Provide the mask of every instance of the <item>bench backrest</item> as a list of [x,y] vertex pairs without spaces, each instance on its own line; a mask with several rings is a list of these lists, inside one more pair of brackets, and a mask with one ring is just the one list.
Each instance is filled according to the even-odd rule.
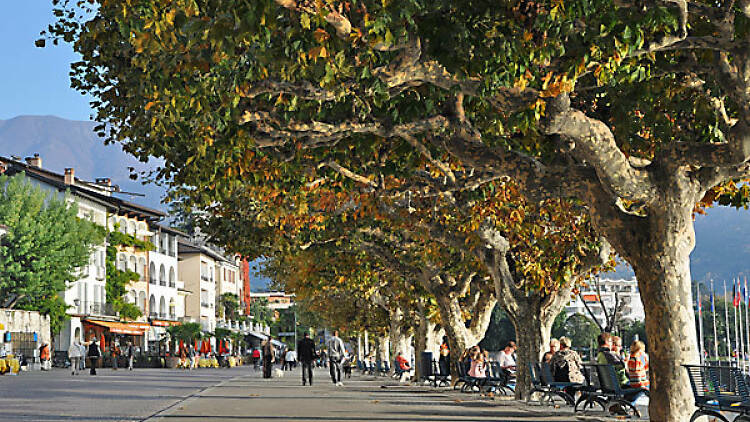
[[595,365],[595,366],[601,388],[603,392],[618,396],[622,395],[622,390],[619,383],[617,374],[613,366],[608,364]]
[[548,385],[549,385],[555,381],[551,368],[550,364],[546,362],[542,362],[541,365],[541,370],[540,377],[543,384]]

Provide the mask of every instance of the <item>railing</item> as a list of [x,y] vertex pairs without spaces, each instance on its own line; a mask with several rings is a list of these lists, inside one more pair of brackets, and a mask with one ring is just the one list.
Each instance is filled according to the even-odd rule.
[[84,315],[116,316],[116,313],[113,308],[111,304],[107,303],[95,302],[80,302],[76,308],[78,313]]
[[158,284],[156,282],[156,280],[154,277],[150,277],[149,279],[149,283],[154,285]]
[[162,286],[166,286],[167,282],[166,284],[166,280],[162,279],[159,281],[159,285]]
[[201,302],[201,307],[203,307],[208,308],[210,304],[207,302]]
[[149,318],[154,319],[158,319],[158,313],[154,312],[150,312],[149,314]]
[[174,280],[170,280],[169,283],[169,287],[171,288],[175,288],[175,282]]
[[209,281],[209,277],[207,276],[201,275],[201,280],[204,281]]

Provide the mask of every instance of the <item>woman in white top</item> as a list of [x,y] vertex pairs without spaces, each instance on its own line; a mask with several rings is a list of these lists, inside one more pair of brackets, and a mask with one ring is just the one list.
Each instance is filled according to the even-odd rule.
[[68,356],[71,363],[72,375],[78,374],[80,363],[82,356],[81,350],[81,346],[77,338],[70,346],[68,350]]

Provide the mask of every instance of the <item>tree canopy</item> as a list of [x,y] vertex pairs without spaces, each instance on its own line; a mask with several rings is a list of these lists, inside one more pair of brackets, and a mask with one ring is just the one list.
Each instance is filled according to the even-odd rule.
[[[739,182],[750,173],[750,51],[746,43],[750,19],[749,0],[711,2],[679,0],[650,1],[604,0],[492,2],[488,1],[274,0],[176,0],[167,6],[154,0],[128,2],[55,0],[57,20],[48,30],[50,39],[71,42],[83,59],[73,65],[72,86],[93,97],[102,136],[144,160],[153,155],[166,160],[157,177],[173,182],[175,195],[186,196],[192,205],[222,212],[221,205],[240,201],[258,207],[266,224],[287,229],[303,226],[325,228],[318,213],[311,213],[308,193],[323,184],[339,202],[358,201],[347,193],[351,188],[390,191],[395,198],[442,197],[511,179],[526,201],[560,200],[582,207],[592,225],[635,270],[644,297],[652,359],[651,419],[676,422],[687,417],[690,391],[681,363],[697,360],[690,294],[689,254],[694,244],[692,214],[713,203],[745,206],[750,190]],[[498,258],[509,250],[497,235],[488,236],[488,249]],[[363,208],[348,206],[352,214]]]
[[0,175],[0,223],[8,227],[8,232],[0,238],[0,301],[3,307],[38,311],[49,316],[53,334],[58,333],[66,316],[67,307],[61,294],[67,289],[70,283],[78,280],[90,262],[92,246],[103,243],[103,233],[92,222],[78,218],[78,206],[65,196],[51,193],[31,184],[22,173],[11,177]]

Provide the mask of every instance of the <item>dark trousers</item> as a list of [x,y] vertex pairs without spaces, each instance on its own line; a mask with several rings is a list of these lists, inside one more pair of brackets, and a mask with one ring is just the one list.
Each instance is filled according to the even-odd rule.
[[313,382],[313,370],[312,372],[313,362],[311,361],[301,361],[302,369],[302,380],[304,385],[308,379],[311,386]]
[[90,375],[96,375],[96,367],[98,366],[99,358],[100,357],[89,357],[90,369]]
[[269,357],[264,357],[263,360],[263,377],[266,378],[271,378],[272,366],[271,358]]
[[336,359],[329,359],[329,365],[331,378],[333,383],[335,384],[341,381],[341,365],[340,360]]

